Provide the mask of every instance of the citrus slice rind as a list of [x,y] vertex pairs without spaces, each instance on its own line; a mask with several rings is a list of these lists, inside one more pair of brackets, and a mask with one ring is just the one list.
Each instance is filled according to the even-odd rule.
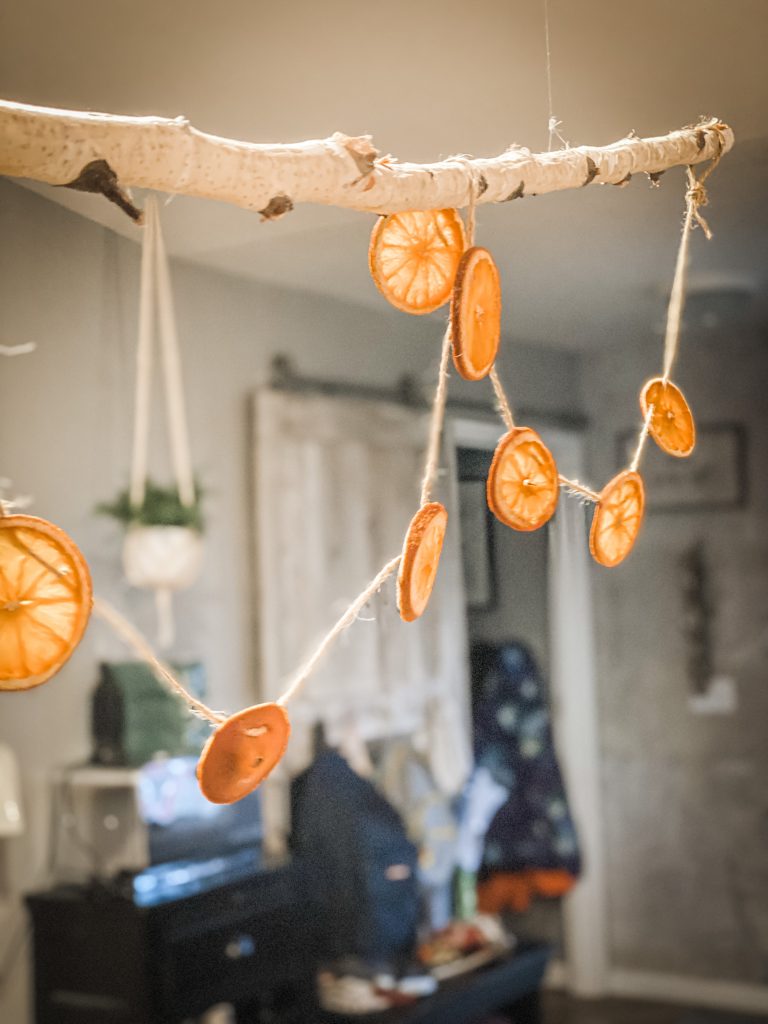
[[536,432],[529,427],[514,428],[501,438],[495,450],[487,481],[487,501],[492,512],[502,523],[518,531],[533,531],[544,525],[554,514],[559,495],[558,471],[553,457]]
[[446,509],[440,502],[431,502],[421,507],[411,521],[405,539],[397,580],[397,604],[402,619],[409,623],[422,615],[428,603],[435,581],[448,518]]
[[451,328],[454,364],[459,374],[467,380],[478,381],[485,377],[491,369],[496,358],[500,336],[501,312],[501,293],[498,269],[490,253],[482,247],[472,247],[465,252],[460,261],[453,290],[451,309]]
[[284,755],[290,734],[290,723],[287,713],[280,704],[266,703],[245,709],[227,718],[211,735],[201,753],[197,768],[198,785],[206,799],[215,804],[228,804],[236,802],[255,790],[270,773]]
[[59,671],[79,644],[89,620],[92,604],[92,587],[89,569],[79,549],[63,530],[46,520],[26,515],[0,516],[0,691],[27,690],[45,683]]
[[689,456],[694,449],[696,438],[695,422],[689,405],[680,389],[670,381],[665,381],[661,378],[653,378],[644,385],[640,395],[640,407],[644,420],[647,415],[649,407],[653,404],[653,411],[649,422],[648,431],[658,446],[668,454],[681,458]]
[[645,505],[644,486],[639,474],[631,470],[620,472],[603,489],[595,510],[590,531],[589,545],[592,556],[600,564],[606,567],[614,567],[625,559],[634,545],[642,523]]
[[451,296],[457,269],[465,246],[463,221],[455,209],[409,211],[381,216],[373,228],[369,248],[369,268],[375,284],[384,297],[398,309],[416,315],[428,314],[443,305]]

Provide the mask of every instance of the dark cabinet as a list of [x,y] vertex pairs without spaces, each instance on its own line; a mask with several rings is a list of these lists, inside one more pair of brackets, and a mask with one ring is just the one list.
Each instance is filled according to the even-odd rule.
[[201,1013],[218,1002],[229,1002],[246,1009],[254,1022],[272,1006],[281,1006],[284,1020],[306,1021],[314,971],[313,938],[302,875],[293,864],[191,896],[150,907],[138,907],[133,901],[109,890],[75,887],[61,888],[27,897],[34,928],[34,971],[36,1024],[174,1024]]

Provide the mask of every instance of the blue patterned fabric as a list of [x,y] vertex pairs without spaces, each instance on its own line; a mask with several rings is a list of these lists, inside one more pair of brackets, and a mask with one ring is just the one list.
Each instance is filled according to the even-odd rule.
[[508,798],[493,817],[487,833],[480,876],[484,878],[496,871],[516,872],[528,869],[563,869],[575,876],[579,875],[581,864],[577,835],[571,816],[555,751],[545,689],[532,654],[521,644],[508,644],[498,647],[479,645],[473,649],[474,685],[474,738],[476,763],[488,770],[496,782],[508,790]]

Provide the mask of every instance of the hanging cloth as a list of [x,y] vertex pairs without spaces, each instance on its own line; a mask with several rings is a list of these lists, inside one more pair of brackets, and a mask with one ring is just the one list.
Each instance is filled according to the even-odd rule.
[[496,913],[506,906],[521,912],[537,897],[550,898],[564,895],[574,884],[580,872],[580,850],[557,759],[544,686],[531,653],[521,644],[513,643],[494,648],[479,644],[472,652],[475,671],[474,734],[477,766],[487,771],[495,783],[506,790],[506,799],[494,814],[485,837],[478,894],[480,910]]
[[[157,200],[151,195],[145,203],[145,223],[142,252],[133,447],[129,495],[131,507],[137,511],[144,505],[146,489],[153,371],[153,345],[156,324],[159,329],[167,423],[175,481],[181,505],[191,508],[196,500],[181,374],[181,363],[168,260],[160,224]],[[158,646],[167,647],[174,641],[174,626],[171,595],[173,591],[189,587],[198,576],[202,559],[202,540],[198,531],[189,527],[168,525],[136,525],[129,527],[123,550],[123,564],[126,577],[132,585],[154,590],[158,617]]]

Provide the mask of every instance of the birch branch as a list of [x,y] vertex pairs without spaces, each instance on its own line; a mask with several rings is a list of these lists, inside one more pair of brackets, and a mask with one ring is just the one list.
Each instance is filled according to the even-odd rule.
[[256,144],[213,136],[193,128],[185,118],[132,117],[44,108],[0,100],[0,174],[102,192],[126,208],[124,189],[135,187],[218,200],[260,212],[268,220],[281,215],[298,203],[314,203],[374,212],[466,206],[471,181],[476,183],[478,203],[494,203],[597,183],[623,185],[634,175],[646,172],[653,180],[672,166],[698,164],[732,148],[733,130],[715,118],[653,139],[629,137],[604,147],[581,146],[538,155],[516,145],[492,159],[449,158],[434,164],[401,163],[391,157],[380,156],[369,135],[353,138],[336,132],[331,138],[290,144]]

